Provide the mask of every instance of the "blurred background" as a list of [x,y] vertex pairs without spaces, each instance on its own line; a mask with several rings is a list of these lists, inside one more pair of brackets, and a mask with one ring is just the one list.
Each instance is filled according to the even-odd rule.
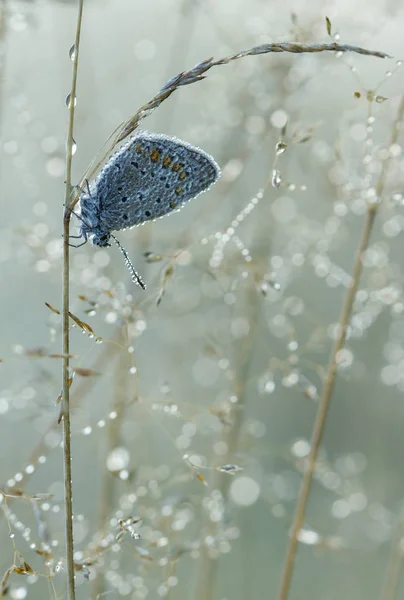
[[[390,600],[404,597],[404,583],[400,577],[403,542],[404,311],[403,278],[404,181],[403,122],[396,122],[404,84],[403,4],[397,1],[267,2],[260,0],[188,1],[85,0],[74,133],[73,184],[78,181],[114,129],[157,93],[167,80],[212,55],[216,60],[259,44],[290,41],[308,44],[337,42],[389,53],[391,59],[340,53],[255,55],[212,69],[204,80],[178,90],[141,124],[145,129],[177,136],[210,152],[222,168],[221,181],[178,213],[118,235],[148,287],[145,293],[132,283],[119,251],[85,246],[71,250],[72,369],[74,524],[77,598],[154,598],[217,600],[277,598],[290,531],[319,400],[369,202],[380,201],[345,349],[342,353],[323,444],[298,551],[290,600]],[[62,386],[61,316],[51,309],[61,310],[62,234],[66,141],[72,65],[68,52],[74,42],[77,13],[76,2],[2,0],[0,7],[0,284],[1,288],[0,475],[0,578],[26,561],[33,572],[13,573],[0,584],[3,596],[16,599],[65,598],[63,471],[58,397]]]

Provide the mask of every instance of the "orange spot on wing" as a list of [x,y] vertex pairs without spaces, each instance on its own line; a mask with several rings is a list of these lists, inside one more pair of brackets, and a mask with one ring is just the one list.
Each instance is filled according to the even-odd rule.
[[152,154],[151,152],[151,157],[150,157],[152,161],[153,162],[157,163],[160,159],[161,158],[161,154],[156,150],[153,150]]
[[163,162],[163,167],[168,168],[172,163],[172,162],[171,158],[167,157],[166,157]]

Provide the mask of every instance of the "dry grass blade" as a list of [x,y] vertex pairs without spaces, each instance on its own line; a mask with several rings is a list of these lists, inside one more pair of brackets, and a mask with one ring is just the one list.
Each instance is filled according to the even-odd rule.
[[14,566],[11,567],[5,572],[2,579],[0,583],[0,592],[2,596],[5,596],[7,592],[7,583],[9,578],[14,571]]
[[90,368],[84,368],[76,367],[74,370],[75,374],[79,375],[82,377],[97,377],[101,375],[101,373],[97,372],[94,370]]
[[88,334],[92,337],[96,337],[94,332],[90,325],[80,319],[75,315],[69,311],[69,315],[70,317],[82,331]]
[[59,310],[55,308],[47,302],[45,302],[45,304],[50,310],[56,314],[60,315],[61,314]]

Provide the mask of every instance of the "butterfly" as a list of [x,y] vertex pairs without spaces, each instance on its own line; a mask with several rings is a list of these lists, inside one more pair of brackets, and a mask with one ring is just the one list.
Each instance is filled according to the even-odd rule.
[[164,135],[140,131],[110,157],[96,178],[80,194],[81,224],[79,238],[83,238],[83,245],[90,238],[93,245],[101,247],[109,246],[111,237],[123,254],[134,281],[144,288],[144,284],[134,269],[126,252],[112,232],[127,229],[164,216],[178,210],[186,203],[211,187],[220,176],[220,170],[216,162],[208,153],[184,141]]

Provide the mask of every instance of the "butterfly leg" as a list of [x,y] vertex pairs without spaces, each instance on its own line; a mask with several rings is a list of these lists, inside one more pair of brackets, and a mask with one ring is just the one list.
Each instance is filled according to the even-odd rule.
[[[68,244],[70,247],[79,248],[87,243],[87,239],[80,244],[74,244],[70,243]],[[72,237],[83,237],[81,236],[69,236]]]

